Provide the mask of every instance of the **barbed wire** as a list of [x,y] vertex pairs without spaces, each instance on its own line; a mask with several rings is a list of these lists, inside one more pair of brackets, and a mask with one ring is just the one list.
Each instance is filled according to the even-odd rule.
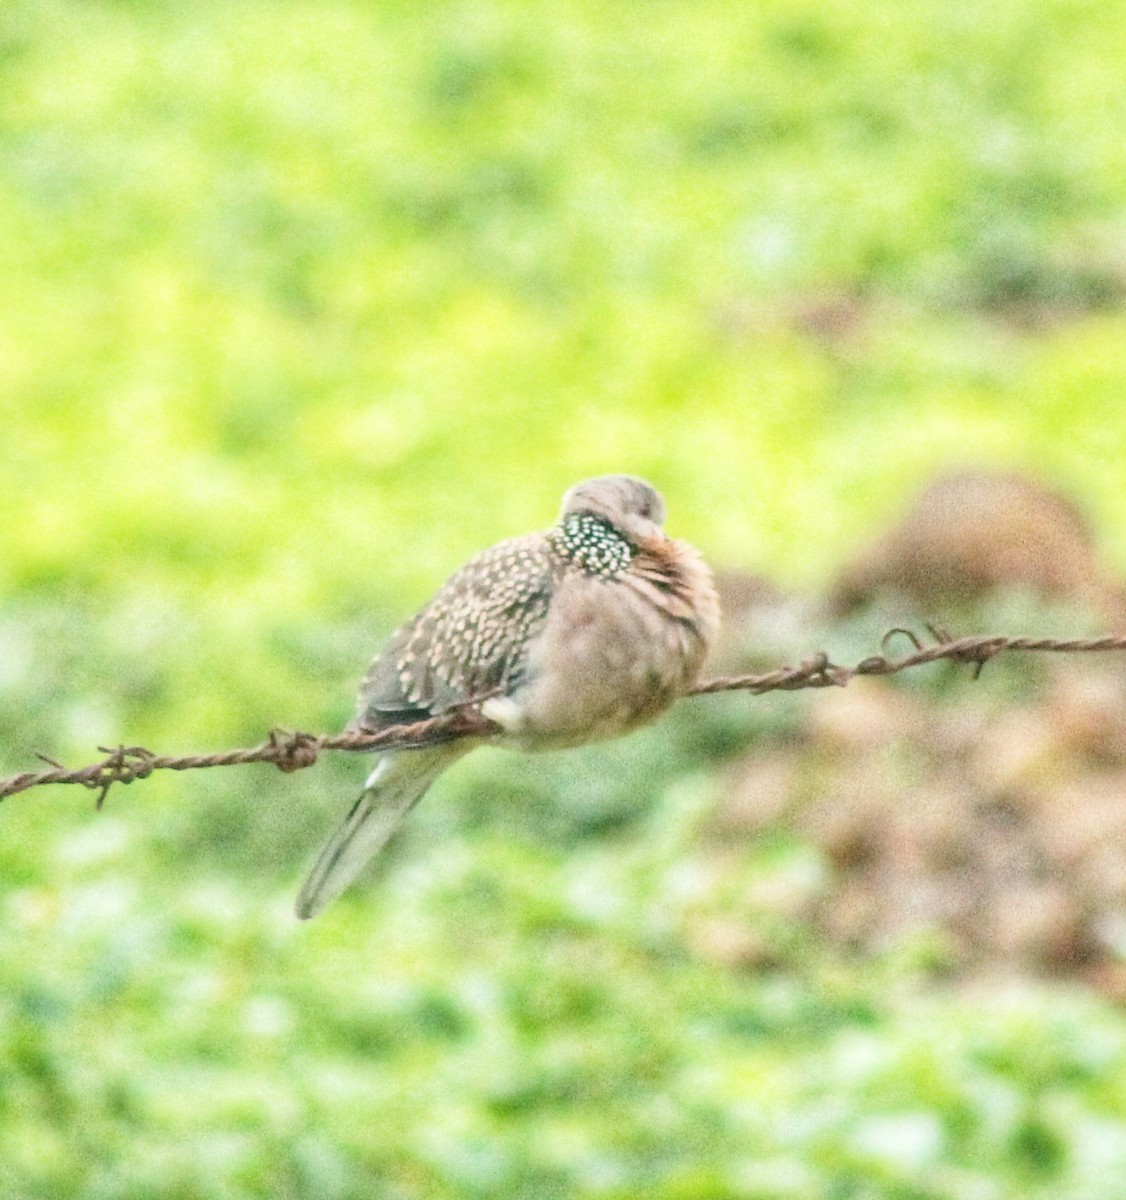
[[[31,788],[55,784],[76,784],[97,791],[96,807],[100,809],[113,784],[128,784],[160,770],[180,771],[269,762],[288,773],[314,765],[322,751],[366,751],[417,748],[468,736],[486,737],[501,732],[500,727],[480,713],[481,697],[433,718],[371,730],[349,729],[337,734],[314,734],[275,729],[257,746],[203,755],[159,755],[141,746],[98,747],[105,758],[75,770],[39,753],[50,769],[23,773],[0,780],[0,801]],[[910,641],[915,652],[897,659],[883,653],[870,656],[851,667],[834,664],[825,652],[816,652],[796,666],[784,666],[766,673],[725,676],[698,683],[683,693],[687,697],[731,691],[766,692],[845,686],[858,676],[887,676],[941,660],[974,665],[975,680],[986,663],[1003,652],[1087,653],[1126,649],[1126,635],[1107,635],[1084,639],[1065,639],[995,636],[975,636],[952,639],[942,631],[928,626],[933,641],[927,645],[912,630],[900,627],[889,630],[880,643],[883,651],[896,635]]]

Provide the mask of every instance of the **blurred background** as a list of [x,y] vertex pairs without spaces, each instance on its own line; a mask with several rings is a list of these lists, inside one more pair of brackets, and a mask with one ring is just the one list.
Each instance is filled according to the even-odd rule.
[[[476,549],[551,521],[567,485],[605,470],[644,474],[666,493],[672,532],[696,542],[720,571],[729,621],[713,670],[766,669],[822,648],[843,663],[871,654],[890,625],[1019,635],[1126,630],[1126,87],[1121,6],[1053,0],[997,4],[570,0],[401,4],[387,0],[5,0],[0,23],[0,772],[34,768],[36,751],[79,765],[119,741],[179,753],[253,744],[270,728],[337,729],[380,639]],[[113,793],[101,815],[79,789],[30,790],[0,807],[0,1198],[585,1198],[604,1200],[1119,1200],[1126,1184],[1126,675],[1109,657],[991,662],[979,682],[949,663],[840,692],[696,699],[630,740],[534,760],[482,750],[442,780],[368,879],[310,925],[292,919],[295,886],[367,765],[341,754],[293,776],[256,766],[151,779]]]

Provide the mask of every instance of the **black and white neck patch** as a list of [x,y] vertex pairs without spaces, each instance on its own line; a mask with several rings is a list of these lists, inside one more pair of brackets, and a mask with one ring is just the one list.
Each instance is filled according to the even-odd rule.
[[555,539],[557,549],[563,557],[579,566],[588,574],[611,578],[620,574],[628,568],[633,556],[633,550],[628,541],[606,520],[588,513],[571,513],[557,528]]

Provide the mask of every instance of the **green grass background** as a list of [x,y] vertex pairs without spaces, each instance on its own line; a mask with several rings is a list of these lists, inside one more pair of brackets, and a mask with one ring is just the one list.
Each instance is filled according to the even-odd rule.
[[[1030,468],[1080,496],[1114,566],[1126,569],[1126,83],[1121,5],[1038,0],[984,6],[844,0],[458,3],[5,0],[0,25],[0,768],[25,769],[35,749],[84,762],[98,743],[141,742],[169,752],[250,743],[272,725],[327,729],[349,715],[355,682],[385,632],[479,546],[551,521],[563,489],[586,474],[630,469],[664,489],[673,527],[716,561],[814,587],[932,471],[957,461]],[[31,791],[0,809],[0,1198],[522,1197],[827,1200],[1116,1200],[1126,1189],[1126,1027],[1117,1008],[1063,986],[938,993],[915,976],[910,952],[859,965],[797,940],[777,972],[740,975],[694,961],[678,934],[692,895],[682,856],[717,793],[712,763],[800,707],[800,697],[704,703],[627,742],[532,763],[483,752],[430,796],[375,879],[308,927],[290,919],[291,893],[320,836],[354,789],[360,764],[334,760],[292,777],[258,767],[144,781],[92,817],[84,793]],[[791,869],[799,847],[747,848],[752,872]]]

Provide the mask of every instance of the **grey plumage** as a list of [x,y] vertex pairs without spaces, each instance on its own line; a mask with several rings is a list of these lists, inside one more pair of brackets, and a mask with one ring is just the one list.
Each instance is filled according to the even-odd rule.
[[450,744],[404,752],[383,754],[370,775],[363,791],[318,857],[298,897],[297,912],[301,918],[312,917],[348,886],[373,856],[380,851],[437,776],[467,751],[468,747]]
[[[481,712],[504,728],[497,743],[534,751],[576,745],[623,733],[656,717],[694,679],[718,624],[718,607],[709,572],[691,546],[664,537],[664,501],[647,483],[632,476],[605,476],[583,482],[566,493],[559,524],[547,531],[506,540],[477,555],[442,586],[430,602],[392,636],[363,681],[354,727],[377,728],[437,715],[467,701],[482,701]],[[427,749],[383,753],[361,795],[322,852],[298,898],[297,915],[310,918],[341,892],[385,843],[437,776],[481,740],[468,739]]]

